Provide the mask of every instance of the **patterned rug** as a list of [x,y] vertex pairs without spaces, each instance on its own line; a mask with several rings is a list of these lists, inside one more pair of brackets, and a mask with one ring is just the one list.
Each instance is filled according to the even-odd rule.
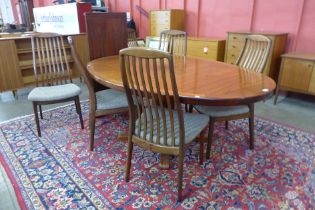
[[[184,164],[184,201],[177,203],[177,157],[171,158],[171,170],[163,170],[159,168],[159,156],[150,152],[145,151],[138,147],[134,147],[131,178],[129,183],[124,182],[127,143],[116,139],[119,132],[128,130],[128,118],[126,114],[109,116],[97,120],[95,152],[89,152],[89,135],[88,129],[80,130],[79,120],[73,106],[67,106],[51,111],[44,112],[44,118],[41,122],[42,138],[37,137],[33,116],[28,116],[0,124],[0,148],[1,160],[13,184],[20,204],[23,209],[153,209],[290,209],[314,209],[315,171],[314,165],[315,155],[315,135],[262,119],[257,117],[255,122],[256,138],[255,151],[248,150],[248,128],[247,121],[238,120],[230,123],[229,129],[225,131],[224,124],[216,124],[211,159],[198,166],[198,143],[192,145],[186,153]],[[86,127],[87,126],[88,110],[88,103],[82,103]]]

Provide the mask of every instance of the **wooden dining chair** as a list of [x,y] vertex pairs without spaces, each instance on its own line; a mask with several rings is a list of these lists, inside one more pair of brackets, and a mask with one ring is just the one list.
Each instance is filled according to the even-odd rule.
[[135,29],[129,28],[127,28],[128,40],[128,47],[138,47],[137,36],[136,38],[136,33]]
[[159,49],[170,53],[173,55],[178,56],[186,56],[187,46],[187,36],[186,32],[178,30],[165,30],[160,33]]
[[125,93],[113,89],[109,89],[101,85],[94,80],[87,71],[86,67],[82,63],[79,57],[73,44],[73,38],[70,36],[68,36],[68,42],[71,48],[71,53],[74,60],[80,72],[83,77],[89,91],[89,104],[90,102],[89,111],[89,118],[90,140],[90,149],[92,152],[94,148],[94,144],[95,126],[96,118],[99,117],[116,113],[128,112],[128,104]]
[[72,83],[72,74],[69,62],[70,57],[67,53],[63,39],[63,37],[57,34],[51,33],[39,33],[32,36],[31,39],[34,75],[36,84],[36,88],[32,89],[28,96],[28,100],[32,101],[36,125],[39,137],[41,137],[41,131],[39,122],[38,111],[39,110],[41,119],[43,119],[42,109],[42,105],[44,105],[74,101],[77,113],[78,113],[82,130],[84,127],[80,104],[79,95],[81,91],[80,87]]
[[[206,153],[206,158],[210,157],[211,146],[213,137],[214,125],[215,121],[225,121],[226,130],[228,127],[228,121],[233,120],[247,118],[249,119],[250,148],[250,149],[254,149],[254,104],[247,104],[249,105],[233,106],[194,106],[199,113],[207,114],[210,119],[209,126],[208,141]],[[269,55],[272,42],[267,36],[261,35],[248,35],[245,40],[245,44],[238,59],[236,64],[242,69],[246,71],[253,71],[261,73],[265,66]]]
[[123,83],[127,97],[129,106],[129,118],[128,151],[128,158],[126,168],[126,181],[129,181],[130,177],[131,164],[133,145],[135,144],[147,150],[165,155],[174,155],[179,156],[178,165],[178,200],[182,200],[183,163],[186,150],[190,144],[207,125],[209,120],[207,116],[201,114],[183,113],[180,103],[175,77],[172,54],[165,52],[148,48],[128,48],[120,51],[120,63]]

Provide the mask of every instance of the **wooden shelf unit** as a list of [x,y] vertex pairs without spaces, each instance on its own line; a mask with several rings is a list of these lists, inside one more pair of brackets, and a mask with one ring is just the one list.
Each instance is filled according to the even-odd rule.
[[279,77],[278,80],[275,97],[274,104],[276,104],[278,95],[280,90],[296,92],[308,94],[315,95],[315,54],[307,54],[297,53],[291,52],[293,53],[289,53],[281,55],[282,59]]
[[282,33],[250,32],[228,32],[225,54],[225,63],[235,64],[245,43],[245,37],[250,34],[260,34],[268,36],[272,41],[271,52],[269,56],[265,67],[263,71],[263,74],[267,75],[277,81],[281,60],[280,55],[284,53],[287,37],[287,33]]
[[150,29],[150,36],[160,36],[160,32],[164,30],[174,29],[184,31],[184,10],[176,9],[172,9],[170,10],[156,10],[150,11],[149,19]]
[[[11,90],[15,90],[26,86],[31,85],[35,82],[33,71],[32,54],[31,41],[30,37],[18,38],[11,37],[13,38],[11,39],[0,40],[0,92]],[[87,38],[87,34],[82,34],[78,35],[73,35],[74,45],[76,49],[83,64],[86,65],[89,60],[89,52]],[[79,71],[73,63],[70,53],[70,47],[67,43],[67,34],[64,37],[64,42],[66,46],[68,59],[72,70],[72,77],[79,77],[80,75]]]

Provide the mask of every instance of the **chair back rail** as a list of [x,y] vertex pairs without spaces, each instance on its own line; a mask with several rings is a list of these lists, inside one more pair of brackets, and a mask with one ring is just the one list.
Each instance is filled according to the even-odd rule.
[[[126,92],[129,105],[129,110],[131,127],[134,131],[132,135],[151,144],[168,147],[175,147],[175,136],[179,137],[180,141],[184,140],[184,130],[183,115],[180,104],[176,83],[172,55],[168,53],[157,50],[153,50],[148,48],[129,48],[120,51],[120,59],[123,84]],[[175,134],[175,121],[179,122],[180,132],[179,134]],[[183,142],[179,142],[181,146],[183,146]],[[176,111],[173,111],[173,104]]]
[[256,35],[250,35],[246,36],[245,40],[245,44],[237,61],[236,64],[237,65],[244,69],[258,72],[262,72],[266,64],[271,47],[271,39],[266,36],[262,35],[258,35],[254,34]]
[[33,59],[33,64],[36,86],[48,86],[52,85],[65,84],[72,81],[71,75],[72,75],[69,63],[70,58],[67,52],[61,35],[50,33],[41,33],[34,35],[31,39]]
[[165,30],[161,32],[160,36],[159,49],[162,50],[166,51],[176,56],[186,56],[187,48],[187,36],[186,32],[177,30]]

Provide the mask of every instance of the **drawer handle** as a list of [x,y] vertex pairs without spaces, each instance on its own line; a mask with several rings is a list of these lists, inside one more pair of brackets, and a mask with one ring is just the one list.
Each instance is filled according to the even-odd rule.
[[233,39],[237,39],[237,37],[233,37]]
[[231,54],[231,57],[235,57],[235,55],[233,54]]
[[232,48],[236,48],[236,46],[232,45]]
[[308,68],[312,68],[314,66],[312,64],[308,64]]

